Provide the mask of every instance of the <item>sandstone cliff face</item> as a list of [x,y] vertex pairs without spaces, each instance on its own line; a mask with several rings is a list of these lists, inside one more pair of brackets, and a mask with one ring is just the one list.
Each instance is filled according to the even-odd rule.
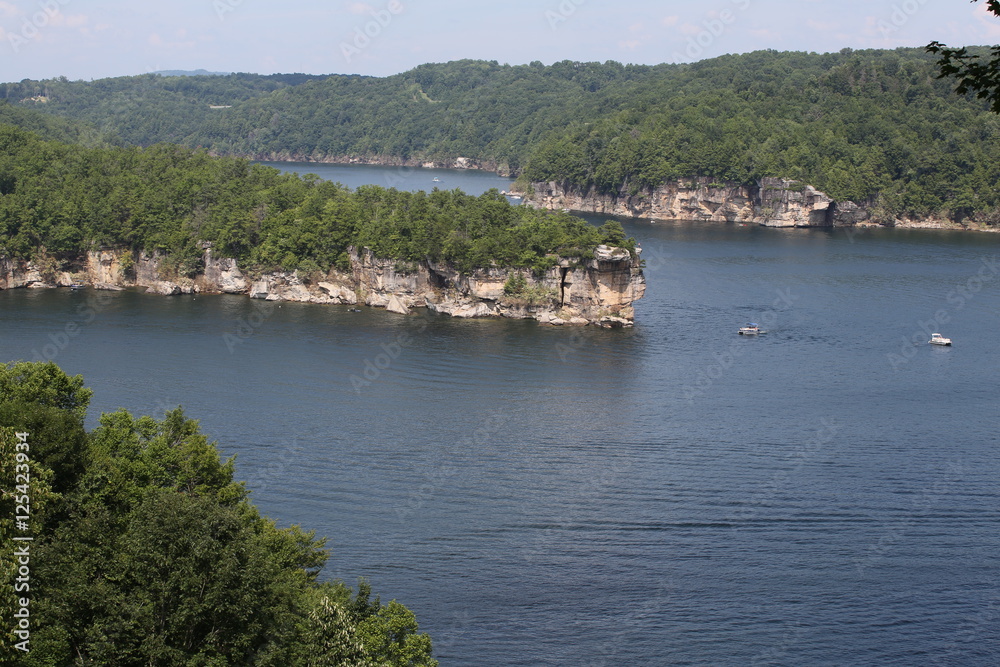
[[53,285],[45,281],[37,267],[34,263],[15,260],[0,256],[0,289],[9,289],[25,287],[48,287]]
[[206,287],[205,291],[217,291],[225,293],[244,293],[248,287],[248,282],[238,267],[236,261],[231,258],[215,258],[209,246],[205,250],[205,269],[202,277],[203,283]]
[[[626,249],[598,246],[594,259],[580,262],[565,259],[538,277],[529,271],[506,268],[481,269],[467,274],[456,271],[453,267],[426,261],[404,266],[394,261],[377,258],[368,250],[352,251],[351,260],[354,280],[367,305],[386,307],[396,312],[407,312],[412,308],[421,307],[458,317],[502,317],[537,320],[547,324],[597,324],[603,326],[631,326],[634,319],[633,302],[643,297],[646,282],[637,262]],[[503,289],[513,274],[520,274],[525,280],[524,294],[507,295]]]
[[88,281],[92,284],[118,285],[125,275],[121,263],[124,253],[117,253],[109,251],[96,251],[87,253],[86,269]]
[[852,225],[868,221],[870,214],[852,202],[837,202],[811,186],[784,179],[768,178],[753,186],[715,183],[706,178],[667,182],[657,189],[636,194],[620,193],[613,195],[597,193],[595,189],[585,193],[566,188],[554,182],[532,184],[534,193],[527,198],[535,205],[551,209],[563,209],[629,217],[699,221],[752,223],[776,227],[827,227]]
[[[205,245],[204,271],[193,279],[167,277],[161,256],[106,250],[90,252],[78,262],[59,266],[47,260],[43,269],[33,263],[0,258],[0,289],[37,286],[42,287],[80,283],[103,289],[144,286],[147,292],[169,296],[186,293],[238,293],[265,300],[354,305],[360,303],[404,314],[421,307],[458,317],[505,317],[536,320],[549,324],[594,324],[607,327],[631,326],[634,319],[633,302],[644,295],[645,281],[638,263],[626,249],[598,246],[593,259],[580,261],[564,260],[540,276],[534,276],[530,271],[506,268],[490,268],[463,275],[451,266],[428,261],[402,262],[377,258],[367,249],[351,249],[349,273],[332,271],[322,278],[311,282],[295,272],[274,272],[249,280],[231,258],[215,258],[210,246]],[[515,273],[524,278],[524,293],[506,295],[504,287]]]

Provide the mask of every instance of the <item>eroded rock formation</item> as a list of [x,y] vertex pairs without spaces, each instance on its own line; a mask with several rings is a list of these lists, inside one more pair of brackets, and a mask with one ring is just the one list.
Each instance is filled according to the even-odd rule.
[[563,209],[629,217],[702,221],[753,223],[776,227],[819,227],[848,226],[867,222],[870,218],[869,211],[851,202],[838,202],[810,186],[786,179],[766,178],[754,185],[716,183],[706,178],[668,182],[656,189],[630,193],[605,194],[595,191],[581,192],[554,182],[532,184],[533,192],[527,199],[535,205],[555,210]]
[[[265,300],[354,305],[360,303],[405,315],[420,307],[458,317],[503,317],[535,320],[549,325],[592,324],[607,327],[631,326],[634,319],[633,303],[644,295],[645,282],[638,259],[625,249],[603,246],[597,248],[592,259],[560,259],[557,264],[538,276],[526,269],[493,267],[463,274],[448,264],[429,261],[403,262],[375,257],[368,249],[351,249],[349,272],[332,271],[322,276],[303,277],[297,272],[274,272],[248,278],[232,258],[217,258],[206,243],[202,272],[192,278],[170,278],[161,256],[110,250],[92,251],[76,262],[58,262],[50,257],[36,262],[0,258],[0,289],[82,284],[101,289],[144,287],[149,292],[168,296],[189,293],[234,293]],[[518,275],[519,290],[508,289],[508,283]]]

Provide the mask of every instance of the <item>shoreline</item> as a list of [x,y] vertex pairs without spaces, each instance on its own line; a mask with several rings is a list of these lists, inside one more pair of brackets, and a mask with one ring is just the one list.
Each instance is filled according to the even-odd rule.
[[[396,167],[405,168],[475,170],[491,172],[502,178],[510,178],[510,168],[490,160],[481,160],[474,158],[458,157],[445,160],[435,160],[423,158],[402,158],[390,156],[326,156],[319,158],[282,152],[278,153],[233,156],[259,162],[317,164]],[[224,154],[212,154],[220,157]]]
[[[326,156],[318,158],[287,153],[239,157],[258,162],[346,165],[344,166],[374,166],[438,170],[470,170],[491,172],[502,178],[512,178],[510,170],[492,161],[461,157],[444,160],[435,160],[389,156]],[[866,229],[916,229],[1000,233],[1000,225],[988,225],[984,223],[961,223],[939,218],[930,217],[923,219],[898,218],[892,225],[860,220],[847,224],[776,224],[766,220],[718,220],[725,222],[739,222],[769,227],[828,227],[859,230]],[[587,207],[546,205],[537,201],[533,195],[512,187],[506,194],[521,198],[521,204],[554,210],[567,210],[572,214],[596,214],[631,220],[650,219],[660,221],[674,220],[696,222],[712,221],[701,214],[686,216],[659,216],[641,211],[632,211],[627,203],[622,211],[595,210],[611,204],[613,208],[617,208],[607,196],[580,195],[578,201],[587,202]],[[868,212],[851,202],[837,202],[808,185],[806,190],[825,200],[828,205],[845,207],[856,217],[856,211]],[[668,188],[682,181],[672,181],[664,184],[660,189]],[[774,179],[787,184],[797,183],[789,180]],[[539,185],[555,186],[555,184],[532,183],[532,187]],[[729,184],[728,189],[741,186]]]
[[[305,276],[296,271],[279,271],[260,274],[242,272],[234,258],[215,257],[209,244],[205,244],[202,271],[191,277],[180,278],[162,269],[163,256],[120,250],[89,251],[85,256],[45,271],[35,261],[0,258],[0,289],[93,288],[98,291],[122,291],[127,288],[145,288],[145,292],[165,296],[220,293],[244,295],[250,299],[355,306],[361,304],[405,315],[418,307],[460,318],[492,318],[533,319],[549,325],[595,325],[604,328],[631,327],[634,320],[633,302],[641,299],[645,291],[645,280],[636,255],[625,248],[598,245],[591,260],[565,259],[539,275],[528,269],[512,267],[480,268],[464,274],[448,263],[425,260],[403,268],[396,260],[377,257],[367,248],[350,248],[350,269]],[[510,289],[512,278],[519,278],[522,286],[517,292]]]
[[919,229],[972,232],[1000,232],[1000,226],[971,221],[957,222],[934,216],[919,218],[900,217],[882,222],[873,219],[873,210],[850,201],[838,201],[809,185],[789,179],[765,178],[754,184],[718,183],[705,177],[668,181],[657,188],[634,193],[601,193],[592,188],[585,192],[554,182],[533,182],[526,188],[512,188],[512,194],[521,194],[523,204],[541,209],[566,211],[575,214],[605,215],[634,220],[736,223],[779,228],[806,228],[843,229],[851,233],[864,229]]

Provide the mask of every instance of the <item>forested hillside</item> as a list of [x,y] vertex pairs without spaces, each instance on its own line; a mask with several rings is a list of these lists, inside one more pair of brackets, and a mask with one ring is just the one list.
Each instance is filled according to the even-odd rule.
[[440,65],[423,65],[407,73],[385,78],[337,75],[303,81],[289,80],[280,89],[268,90],[270,78],[250,75],[177,77],[141,76],[86,82],[55,80],[0,85],[0,97],[46,112],[90,122],[138,146],[169,141],[218,153],[260,157],[293,156],[309,160],[344,155],[447,157],[470,156],[509,164],[517,170],[529,149],[549,130],[562,127],[585,112],[596,117],[603,110],[592,108],[588,96],[614,81],[621,85],[647,75],[650,67],[571,63],[513,67],[478,61],[461,61]]
[[125,143],[144,146],[164,142],[195,146],[204,142],[193,136],[224,108],[324,77],[300,74],[264,76],[249,74],[182,76],[147,75],[103,79],[89,82],[68,80],[64,77],[42,81],[25,81],[0,85],[0,98],[12,103],[80,121],[109,135],[117,136]]
[[246,75],[199,77],[134,77],[91,82],[28,81],[0,86],[0,99],[83,121],[139,146],[167,140],[217,153],[265,158],[320,160],[346,156],[438,160],[468,157],[530,180],[555,180],[584,191],[592,187],[603,193],[636,193],[669,180],[698,176],[749,184],[765,176],[800,179],[837,198],[866,203],[894,215],[990,216],[1000,204],[994,185],[1000,176],[1000,123],[983,101],[954,94],[952,81],[937,79],[934,57],[919,49],[845,51],[835,54],[755,52],[682,65],[634,66],[612,62],[511,66],[477,60],[425,65],[395,76],[261,77]]
[[22,105],[12,104],[4,100],[0,100],[0,125],[12,125],[32,132],[44,139],[93,147],[120,143],[114,135],[100,132],[85,123],[37,112]]
[[0,256],[33,257],[43,248],[50,254],[72,258],[94,248],[107,247],[162,253],[179,276],[197,273],[205,242],[211,242],[219,255],[237,259],[248,269],[327,271],[333,266],[347,267],[349,246],[368,247],[379,257],[409,261],[425,260],[446,261],[463,271],[490,265],[525,267],[542,270],[557,262],[557,257],[588,257],[601,242],[632,247],[616,222],[597,230],[579,218],[513,206],[495,189],[477,198],[457,191],[404,192],[367,185],[352,191],[338,184],[288,174],[238,158],[219,158],[174,145],[88,148],[42,139],[22,129],[0,125]]
[[671,180],[701,176],[749,184],[765,176],[799,179],[836,198],[872,204],[884,214],[922,216],[944,213],[956,218],[993,212],[1000,202],[996,185],[1000,180],[1000,121],[985,102],[955,96],[952,82],[936,79],[929,58],[909,51],[824,55],[757,53],[694,64],[673,75],[678,94],[666,100],[651,90],[631,100],[629,107],[607,115],[596,122],[578,122],[537,144],[524,169],[525,180],[567,182],[584,191],[594,186],[600,193],[636,193]]

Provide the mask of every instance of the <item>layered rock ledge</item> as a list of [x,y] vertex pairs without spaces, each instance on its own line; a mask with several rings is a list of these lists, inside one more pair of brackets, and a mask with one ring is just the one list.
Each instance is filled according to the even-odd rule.
[[245,294],[255,299],[349,305],[363,304],[406,315],[418,307],[457,317],[499,317],[536,320],[549,325],[595,325],[610,328],[632,326],[634,319],[633,303],[644,295],[645,283],[638,256],[623,248],[598,246],[591,259],[559,259],[556,265],[539,275],[525,269],[494,267],[463,273],[448,264],[430,261],[404,262],[376,257],[369,249],[350,249],[350,271],[331,271],[322,275],[301,276],[298,272],[274,272],[250,277],[242,271],[234,259],[215,256],[209,244],[205,244],[203,270],[192,278],[171,278],[161,256],[107,249],[88,253],[75,261],[57,262],[53,257],[34,262],[0,258],[0,289],[81,285],[110,290],[143,286],[150,293],[169,295],[197,293]]
[[866,227],[879,226],[917,228],[998,230],[984,225],[954,223],[945,219],[912,220],[908,219],[874,220],[871,209],[850,201],[837,201],[812,186],[788,179],[764,178],[755,184],[719,183],[706,177],[667,182],[657,188],[636,192],[601,193],[594,189],[584,192],[556,182],[537,182],[532,184],[531,192],[521,192],[529,205],[555,210],[561,209],[625,217],[712,222],[734,222],[775,227]]

